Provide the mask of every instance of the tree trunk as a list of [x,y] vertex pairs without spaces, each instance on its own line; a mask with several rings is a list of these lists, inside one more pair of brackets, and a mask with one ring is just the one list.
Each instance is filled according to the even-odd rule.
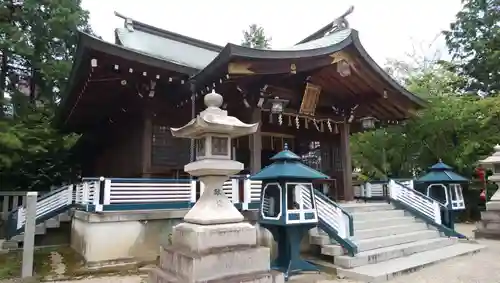
[[8,59],[7,52],[3,49],[2,54],[0,69],[0,118],[4,117],[5,113],[4,114],[5,108],[5,100],[4,102],[6,89],[7,81],[6,79],[8,74]]

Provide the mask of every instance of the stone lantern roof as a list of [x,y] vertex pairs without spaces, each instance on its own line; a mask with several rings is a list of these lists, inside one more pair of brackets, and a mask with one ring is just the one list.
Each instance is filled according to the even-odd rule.
[[184,126],[179,128],[171,128],[172,135],[176,137],[185,138],[197,138],[206,134],[215,133],[229,137],[234,138],[251,134],[257,131],[259,123],[249,124],[244,123],[235,117],[229,116],[226,110],[219,109],[223,102],[222,96],[214,91],[204,96],[204,102],[207,108],[199,114],[199,115]]
[[494,153],[490,156],[478,162],[481,164],[490,165],[496,164],[500,164],[500,146],[498,143],[494,148]]

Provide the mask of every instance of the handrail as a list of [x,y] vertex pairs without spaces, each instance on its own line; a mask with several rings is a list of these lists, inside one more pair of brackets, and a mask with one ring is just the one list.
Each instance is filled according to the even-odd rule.
[[[330,238],[334,240],[339,244],[346,250],[349,255],[354,256],[357,252],[357,246],[351,239],[352,236],[354,236],[354,230],[353,219],[352,215],[342,208],[336,203],[328,198],[319,191],[314,189],[314,198],[317,198],[316,204],[318,212],[318,216],[319,228],[326,232]],[[347,219],[348,231],[345,235],[340,235],[341,231],[338,231],[336,227],[332,226],[333,223],[329,223],[331,220],[322,217],[322,211],[326,213],[329,207],[335,212],[340,212],[342,216],[346,216],[348,220]],[[345,220],[341,221],[337,220],[339,225],[343,224]],[[340,225],[338,229],[343,229]],[[322,204],[325,207],[321,208]]]
[[417,190],[411,188],[403,184],[398,182],[398,181],[393,180],[395,183],[409,190],[423,198],[429,201],[433,202],[437,202],[438,205],[445,208],[446,210],[446,206],[443,205],[443,204],[436,200],[428,196]]
[[[411,212],[417,217],[423,220],[427,223],[435,227],[442,232],[447,236],[462,238],[467,238],[466,236],[443,224],[441,220],[441,211],[445,211],[445,218],[448,214],[448,208],[442,204],[438,201],[418,191],[398,182],[394,180],[390,180],[395,184],[409,191],[418,197],[423,199],[428,202],[431,202],[435,207],[434,212],[439,219],[439,223],[418,209],[410,204],[402,201],[391,194],[390,197],[393,202],[398,206],[402,207],[407,210]],[[451,219],[447,219],[448,221],[452,221]]]
[[353,216],[340,206],[336,203],[330,199],[320,192],[316,190],[315,191],[315,196],[321,199],[331,205],[339,209],[342,213],[343,214],[348,217],[349,221],[349,236],[354,236],[354,233]]
[[[40,196],[37,198],[36,207],[36,214],[35,219],[36,225],[54,216],[53,214],[57,214],[61,213],[63,209],[67,209],[67,207],[72,205],[73,197],[70,193],[74,190],[74,185],[66,185]],[[10,238],[16,233],[23,231],[25,224],[26,219],[25,212],[25,206],[19,206],[9,213],[6,227],[7,229],[7,234]],[[51,204],[51,196],[56,198],[56,206],[50,207],[50,205],[48,210],[43,204]],[[58,194],[63,193],[68,194],[66,199],[62,202],[57,202],[60,200]]]
[[[70,186],[74,186],[72,185],[66,185],[64,186],[63,186],[58,189],[45,193],[42,195],[38,196],[37,201],[37,202],[45,199],[67,189]],[[16,212],[20,209],[18,208],[24,207],[24,205],[20,205],[19,207],[13,208],[13,210],[8,213],[10,214]],[[26,191],[25,194],[27,193]]]

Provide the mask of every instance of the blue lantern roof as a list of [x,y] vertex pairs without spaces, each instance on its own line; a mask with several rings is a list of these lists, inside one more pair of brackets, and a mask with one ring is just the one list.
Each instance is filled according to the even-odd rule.
[[322,179],[329,179],[329,176],[322,173],[303,164],[299,156],[292,152],[288,150],[287,145],[285,145],[285,149],[275,155],[270,159],[275,162],[270,165],[264,168],[259,172],[251,177],[251,179],[258,180],[266,180],[289,179],[303,179],[307,180]]
[[452,171],[452,167],[444,163],[440,160],[439,162],[434,165],[430,167],[428,173],[416,180],[419,182],[432,183],[457,183],[468,182],[468,179]]

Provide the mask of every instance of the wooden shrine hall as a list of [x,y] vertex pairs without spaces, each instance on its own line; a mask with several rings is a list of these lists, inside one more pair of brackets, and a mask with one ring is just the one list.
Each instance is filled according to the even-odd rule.
[[220,145],[222,151],[231,148],[233,158],[246,164],[244,173],[254,173],[270,163],[269,158],[283,149],[284,143],[308,165],[330,176],[331,187],[336,189],[336,198],[348,200],[353,199],[351,157],[349,147],[349,134],[404,120],[425,105],[423,101],[396,83],[370,57],[361,44],[356,30],[351,28],[344,17],[337,19],[293,46],[277,50],[260,50],[229,44],[223,47],[154,27],[117,14],[124,19],[124,27],[116,29],[114,45],[81,32],[69,82],[55,120],[56,126],[63,131],[82,134],[74,149],[82,168],[82,176],[187,178],[182,167],[193,158],[196,142],[172,137],[169,128],[183,126],[204,108],[203,98],[205,94],[214,90],[224,96],[224,108],[232,115],[246,122],[262,122],[259,131],[254,135],[233,140],[231,145]]

